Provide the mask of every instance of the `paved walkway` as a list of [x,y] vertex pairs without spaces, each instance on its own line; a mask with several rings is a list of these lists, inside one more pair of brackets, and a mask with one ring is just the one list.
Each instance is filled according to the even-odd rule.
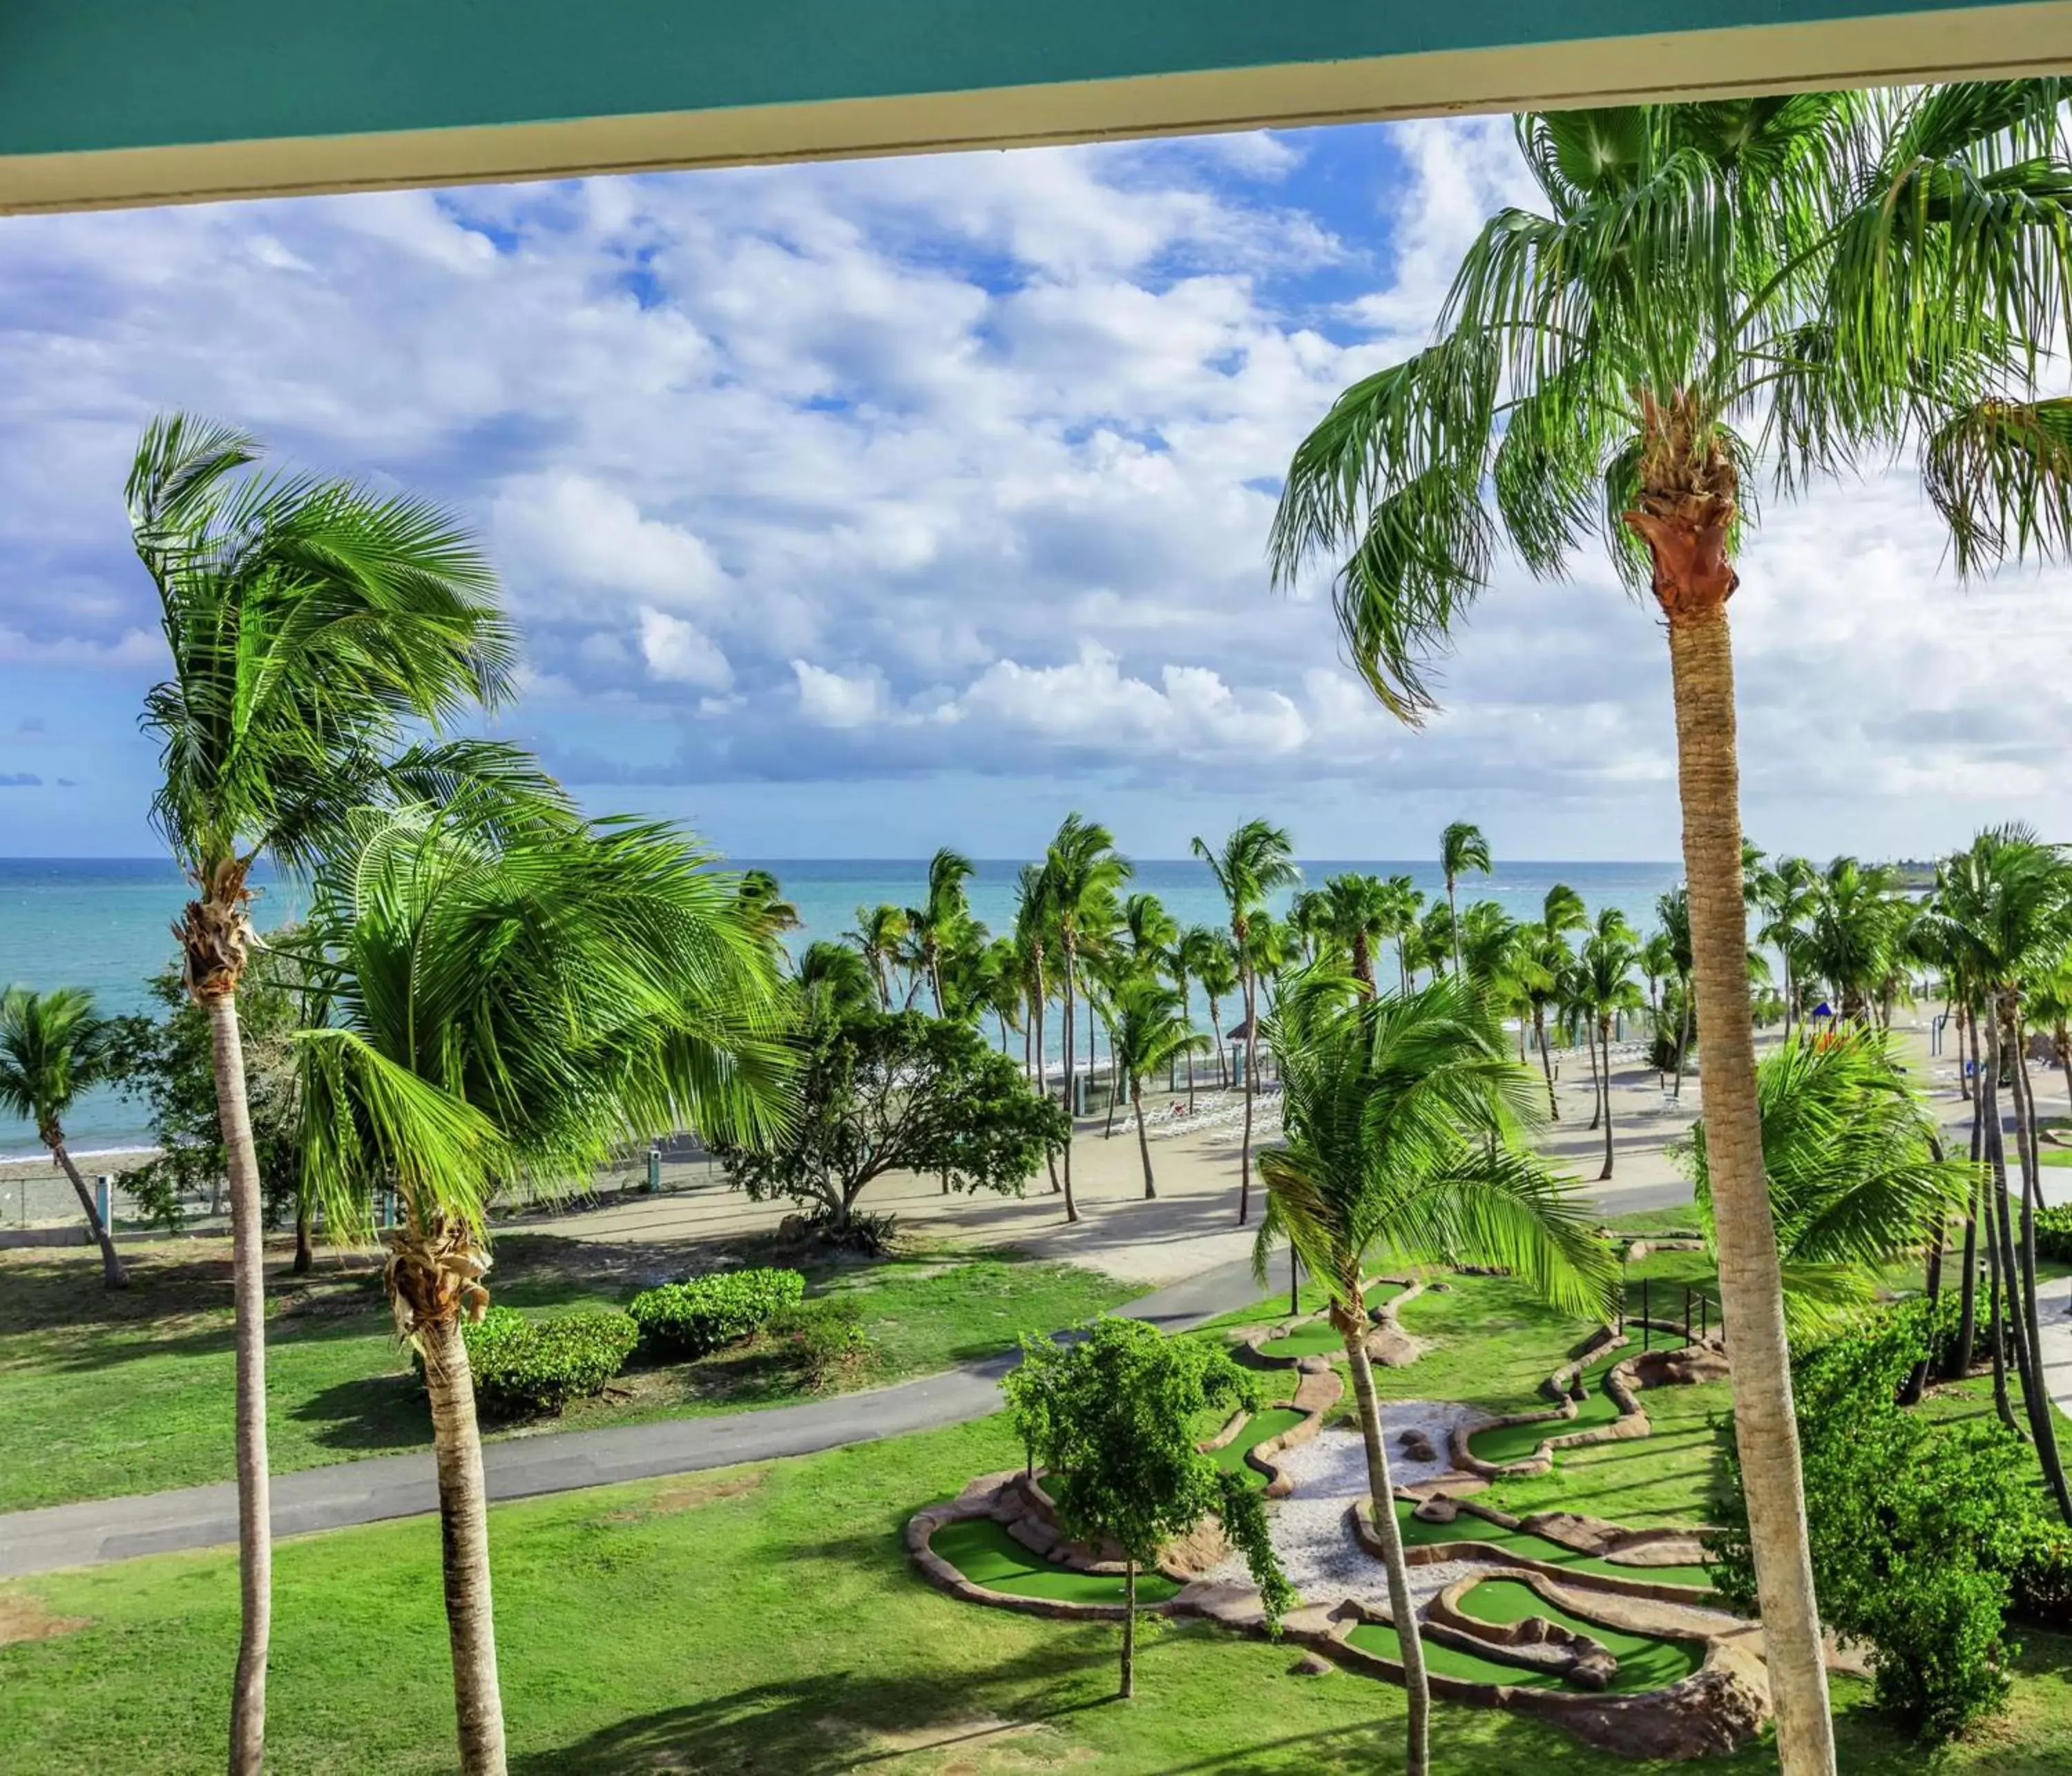
[[[972,1420],[999,1408],[998,1380],[1013,1364],[1013,1355],[890,1387],[778,1408],[602,1429],[543,1434],[490,1442],[483,1450],[487,1491],[493,1501],[540,1495],[631,1480],[792,1456]],[[97,1500],[0,1515],[0,1579],[115,1561],[139,1556],[235,1543],[236,1487],[228,1482],[147,1495]],[[434,1511],[438,1503],[433,1459],[429,1451],[341,1463],[274,1476],[271,1520],[278,1537]],[[1118,1311],[1176,1331],[1248,1305],[1262,1295],[1246,1263],[1223,1264],[1132,1302]]]
[[2072,1276],[2039,1282],[2037,1293],[2044,1384],[2061,1412],[2072,1416]]

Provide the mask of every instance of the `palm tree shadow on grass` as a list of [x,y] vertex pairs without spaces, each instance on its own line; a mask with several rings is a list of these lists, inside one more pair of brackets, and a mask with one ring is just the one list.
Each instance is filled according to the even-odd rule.
[[330,1449],[378,1452],[422,1449],[430,1444],[430,1420],[423,1384],[413,1374],[404,1373],[356,1378],[320,1390],[294,1405],[290,1415],[296,1421],[323,1426],[310,1439],[317,1446]]

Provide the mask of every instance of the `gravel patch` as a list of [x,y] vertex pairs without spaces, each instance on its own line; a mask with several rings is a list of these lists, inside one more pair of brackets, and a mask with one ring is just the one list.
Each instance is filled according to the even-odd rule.
[[[1279,1457],[1277,1464],[1295,1482],[1293,1494],[1268,1506],[1272,1539],[1287,1577],[1307,1604],[1330,1605],[1348,1598],[1387,1611],[1387,1578],[1383,1564],[1361,1548],[1346,1520],[1349,1507],[1369,1495],[1363,1440],[1355,1430],[1329,1429]],[[1413,1400],[1387,1403],[1382,1409],[1393,1482],[1415,1485],[1451,1469],[1445,1456],[1456,1423],[1481,1424],[1489,1415],[1457,1403]],[[1412,1567],[1409,1581],[1420,1614],[1447,1585],[1480,1569],[1467,1563],[1449,1562]],[[1417,1463],[1402,1457],[1398,1441],[1404,1430],[1422,1430],[1441,1455],[1437,1462]],[[1209,1577],[1241,1581],[1246,1577],[1241,1558],[1232,1558]]]

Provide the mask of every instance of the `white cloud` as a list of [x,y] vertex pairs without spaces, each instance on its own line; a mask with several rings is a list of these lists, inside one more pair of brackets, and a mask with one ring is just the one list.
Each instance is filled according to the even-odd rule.
[[819,727],[857,730],[889,718],[892,713],[884,680],[874,672],[849,677],[798,658],[790,662],[796,680],[798,706],[804,718]]
[[645,516],[628,495],[587,475],[563,471],[516,478],[505,484],[497,496],[492,513],[498,549],[512,577],[529,582],[539,578],[590,589],[606,588],[659,604],[693,608],[717,592],[725,578],[709,546],[694,531]]
[[734,673],[726,655],[714,642],[689,622],[651,606],[643,606],[639,613],[640,649],[651,674],[658,680],[723,693],[732,684]]

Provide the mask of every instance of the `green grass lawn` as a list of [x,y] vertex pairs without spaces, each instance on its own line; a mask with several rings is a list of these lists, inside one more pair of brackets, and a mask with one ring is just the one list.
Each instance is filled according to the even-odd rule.
[[1343,1355],[1344,1338],[1326,1319],[1299,1323],[1264,1342],[1260,1348],[1263,1355],[1287,1359],[1332,1353]]
[[1396,1500],[1397,1519],[1407,1544],[1435,1545],[1464,1542],[1486,1544],[1522,1557],[1568,1570],[1702,1588],[1709,1587],[1710,1579],[1704,1567],[1639,1567],[1620,1564],[1581,1552],[1521,1529],[1507,1527],[1465,1511],[1451,1523],[1434,1523],[1416,1518],[1412,1501]]
[[1266,1477],[1244,1459],[1248,1453],[1261,1443],[1283,1434],[1302,1422],[1309,1415],[1291,1408],[1271,1408],[1254,1414],[1230,1442],[1210,1453],[1219,1466],[1241,1474],[1262,1488],[1267,1484]]
[[[899,1540],[910,1512],[1020,1457],[1005,1424],[997,1420],[783,1463],[497,1506],[491,1512],[492,1560],[513,1776],[651,1776],[669,1770],[780,1776],[879,1769],[931,1776],[1015,1776],[1069,1769],[1145,1776],[1363,1776],[1400,1765],[1404,1705],[1394,1686],[1350,1673],[1294,1675],[1293,1650],[1195,1623],[1143,1623],[1136,1700],[1112,1704],[1119,1634],[1111,1625],[1058,1622],[956,1601],[912,1575]],[[0,1621],[23,1633],[34,1610],[69,1630],[0,1647],[0,1768],[115,1776],[206,1776],[221,1769],[237,1613],[235,1556],[228,1551],[161,1557],[16,1584],[0,1591]],[[426,1518],[282,1542],[278,1548],[268,1767],[279,1776],[443,1776],[454,1767],[449,1663],[438,1597],[438,1526]],[[2072,1766],[2072,1639],[2028,1630],[2010,1712],[1979,1737],[1930,1758],[1906,1745],[1868,1710],[1863,1684],[1837,1683],[1842,1766],[1854,1776],[2045,1776]],[[1433,1717],[1434,1767],[1449,1776],[1667,1776],[1692,1766],[1634,1763],[1592,1751],[1554,1727],[1503,1712],[1441,1703]],[[1774,1771],[1774,1753],[1760,1745],[1703,1768],[1727,1776]]]
[[1618,1671],[1609,1688],[1614,1694],[1661,1688],[1692,1674],[1703,1660],[1703,1643],[1640,1635],[1618,1630],[1560,1609],[1521,1581],[1492,1578],[1472,1587],[1459,1600],[1462,1614],[1488,1624],[1503,1625],[1538,1616],[1599,1641],[1618,1662]]
[[[38,1249],[0,1253],[0,1511],[203,1483],[232,1477],[233,1353],[227,1260],[218,1246],[172,1242],[130,1248],[131,1289],[104,1292],[90,1253]],[[269,1273],[269,1428],[271,1465],[276,1473],[428,1445],[429,1421],[421,1388],[396,1338],[377,1271],[324,1264],[312,1278],[291,1278],[282,1264]],[[814,1290],[855,1293],[883,1359],[871,1383],[929,1372],[1012,1348],[1021,1332],[1047,1332],[1124,1301],[1142,1289],[1068,1264],[946,1252],[874,1264],[832,1267],[815,1276]],[[797,1398],[791,1370],[770,1353],[751,1345],[688,1364],[632,1364],[606,1397],[574,1404],[558,1423],[584,1428],[738,1409]],[[541,1314],[619,1305],[685,1257],[632,1252],[537,1232],[508,1232],[497,1240],[491,1282],[497,1301]]]
[[[1010,1535],[1005,1526],[990,1518],[965,1519],[944,1526],[932,1537],[931,1547],[972,1582],[1009,1594],[1068,1602],[1099,1605],[1122,1604],[1125,1600],[1125,1581],[1118,1576],[1073,1571],[1038,1559]],[[1137,1589],[1140,1605],[1159,1604],[1176,1595],[1181,1587],[1160,1572],[1140,1573]]]
[[[1522,1460],[1531,1456],[1547,1438],[1605,1428],[1617,1421],[1621,1410],[1604,1386],[1605,1377],[1626,1354],[1622,1350],[1584,1371],[1581,1378],[1586,1393],[1574,1418],[1498,1426],[1474,1434],[1469,1440],[1470,1451],[1482,1460],[1497,1465]],[[1556,1452],[1557,1462],[1569,1452]]]

